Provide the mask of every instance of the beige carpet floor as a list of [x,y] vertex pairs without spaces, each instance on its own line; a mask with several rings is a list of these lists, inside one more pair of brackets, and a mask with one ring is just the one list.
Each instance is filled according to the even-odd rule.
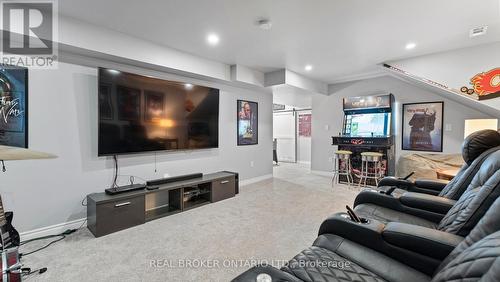
[[[274,168],[274,178],[240,188],[240,194],[233,198],[167,217],[155,220],[139,226],[99,238],[94,238],[88,230],[84,228],[46,249],[23,258],[25,266],[33,268],[47,267],[48,271],[41,275],[33,275],[26,281],[210,281],[229,281],[257,261],[277,264],[290,259],[297,253],[311,244],[316,237],[319,226],[324,218],[335,212],[344,211],[346,203],[352,205],[355,196],[359,190],[341,185],[332,187],[329,177],[312,175],[305,165],[289,164],[282,164]],[[44,242],[38,242],[22,248],[25,252],[39,246]]]

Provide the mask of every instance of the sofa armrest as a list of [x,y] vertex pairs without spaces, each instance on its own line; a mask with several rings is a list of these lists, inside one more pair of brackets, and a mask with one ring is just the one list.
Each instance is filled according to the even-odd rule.
[[[378,193],[370,191],[362,191],[355,197],[354,207],[363,204],[372,204],[383,207],[409,214],[431,221],[435,223],[439,223],[443,218],[446,213],[438,212],[430,210],[426,207],[422,205],[413,207],[412,206],[408,206],[401,201],[402,195],[405,195],[411,192],[406,192],[400,196],[396,197],[391,195],[387,195],[382,193]],[[431,195],[421,194],[426,196],[437,197]],[[442,211],[444,207],[438,210]],[[416,192],[411,194],[417,194]],[[434,210],[438,209],[434,207]]]
[[386,242],[395,246],[420,254],[439,260],[443,260],[464,238],[460,236],[434,229],[402,223],[392,222],[387,224],[382,232],[382,236]]
[[376,220],[370,219],[364,223],[357,223],[352,221],[346,213],[337,213],[324,220],[319,229],[318,236],[325,234],[334,234],[342,237],[351,239],[356,242],[359,241],[363,241],[369,244],[372,239],[377,240],[385,226],[383,223]]
[[445,186],[449,183],[449,181],[443,180],[439,180],[421,179],[417,179],[415,182],[415,186],[422,188],[441,192]]
[[413,182],[408,180],[404,180],[400,178],[394,177],[392,177],[388,176],[390,177],[385,177],[379,181],[378,185],[379,187],[386,186],[394,186],[398,188],[406,190],[411,189],[412,186],[414,186],[414,184]]
[[424,210],[441,214],[445,215],[457,201],[449,199],[448,198],[419,193],[407,192],[400,196],[400,202],[404,205],[413,208]]
[[385,187],[383,186],[392,187],[396,187],[408,191],[429,194],[434,195],[438,195],[441,190],[446,186],[447,182],[440,180],[435,180],[419,179],[414,182],[395,177],[385,177],[379,181],[378,187]]
[[232,282],[253,282],[257,281],[257,276],[262,274],[266,274],[270,276],[273,282],[296,282],[303,281],[288,273],[268,265],[265,266],[255,266],[241,274],[232,280]]
[[383,233],[386,228],[386,224],[376,220],[371,219],[366,223],[357,223],[350,220],[345,213],[339,213],[333,215],[325,220],[321,225],[318,238],[332,234],[349,241],[369,248],[373,250],[384,254],[390,257],[422,272],[431,276],[442,260],[433,258],[434,254],[429,255],[418,253],[410,249],[394,245],[385,240]]

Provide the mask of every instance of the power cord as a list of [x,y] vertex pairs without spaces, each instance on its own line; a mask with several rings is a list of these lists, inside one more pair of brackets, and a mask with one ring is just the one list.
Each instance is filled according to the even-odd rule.
[[[58,239],[54,240],[42,247],[32,251],[25,253],[21,253],[19,254],[19,258],[21,258],[34,253],[44,249],[55,243],[60,241],[66,238],[66,235],[61,235],[62,237]],[[71,232],[72,233],[75,231]]]
[[115,188],[119,186],[117,185],[118,171],[118,163],[117,156],[115,155],[113,155],[114,165],[115,163],[114,173],[114,177],[113,181],[112,186],[111,188]]
[[68,229],[63,232],[59,234],[43,236],[44,237],[39,237],[27,240],[20,243],[20,247],[28,243],[35,241],[47,239],[52,238],[61,237],[57,239],[50,242],[44,246],[33,251],[32,251],[25,253],[20,253],[19,255],[20,259],[22,256],[26,256],[44,249],[55,243],[60,241],[64,239],[69,235],[76,232],[78,230],[82,228],[85,224],[87,220],[85,219],[79,227],[74,229]]
[[[145,182],[143,183],[145,183],[148,181],[140,177],[132,175],[123,175],[119,174],[119,169],[117,157],[116,155],[113,155],[114,165],[114,172],[113,181],[111,187],[112,188],[118,188],[119,186],[117,182],[119,177],[129,177],[130,186],[131,184],[132,186],[135,182],[135,180],[136,178]],[[82,200],[82,205],[87,206],[83,204],[84,200]]]
[[33,270],[30,269],[32,268],[21,268],[22,274],[25,276],[31,275],[36,273],[41,274],[45,273],[47,271],[47,267],[44,267],[39,269]]

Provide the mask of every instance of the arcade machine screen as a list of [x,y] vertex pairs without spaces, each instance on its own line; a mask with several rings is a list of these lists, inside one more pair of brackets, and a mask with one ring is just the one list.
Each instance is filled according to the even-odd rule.
[[367,113],[365,114],[348,114],[344,117],[346,118],[345,123],[344,134],[349,136],[358,137],[371,137],[388,136],[389,134],[391,117],[391,113]]

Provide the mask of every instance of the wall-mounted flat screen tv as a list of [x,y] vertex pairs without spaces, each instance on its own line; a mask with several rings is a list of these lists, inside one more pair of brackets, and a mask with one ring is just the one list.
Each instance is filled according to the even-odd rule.
[[98,156],[156,151],[202,149],[218,147],[219,89],[159,79],[105,68],[98,68]]

